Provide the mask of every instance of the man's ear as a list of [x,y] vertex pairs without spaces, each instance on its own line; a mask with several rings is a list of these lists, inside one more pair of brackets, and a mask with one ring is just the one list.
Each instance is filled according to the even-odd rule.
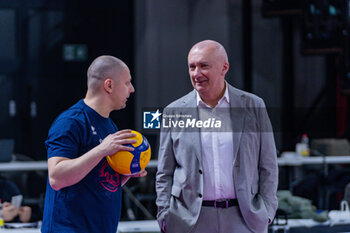
[[110,79],[108,77],[104,82],[104,88],[107,93],[110,94],[112,93],[113,83],[114,82]]
[[222,68],[222,75],[225,76],[229,69],[229,63],[227,62],[225,62]]

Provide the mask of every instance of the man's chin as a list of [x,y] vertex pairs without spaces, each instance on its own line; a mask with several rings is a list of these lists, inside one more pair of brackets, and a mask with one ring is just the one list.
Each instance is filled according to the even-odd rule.
[[204,93],[203,94],[207,91],[207,88],[201,85],[196,85],[195,88],[199,94],[200,94]]
[[125,108],[126,107],[126,103],[123,105],[121,105],[115,108],[117,109],[114,110],[120,110]]

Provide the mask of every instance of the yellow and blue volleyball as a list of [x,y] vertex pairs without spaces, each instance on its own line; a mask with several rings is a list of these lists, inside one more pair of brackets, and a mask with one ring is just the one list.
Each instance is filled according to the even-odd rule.
[[147,139],[140,133],[136,131],[132,130],[132,133],[136,134],[136,136],[129,139],[132,139],[138,141],[133,144],[127,144],[124,146],[129,146],[134,148],[134,151],[119,151],[112,155],[106,157],[109,164],[114,170],[120,174],[129,175],[135,174],[145,169],[150,160],[151,156],[151,148],[149,143]]

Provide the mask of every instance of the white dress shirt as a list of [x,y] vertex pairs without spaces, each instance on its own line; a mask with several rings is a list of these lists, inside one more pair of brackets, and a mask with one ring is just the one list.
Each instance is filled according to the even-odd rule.
[[197,103],[200,121],[210,118],[214,118],[217,120],[222,120],[225,126],[221,129],[214,129],[210,130],[202,129],[200,131],[204,182],[203,200],[233,199],[237,197],[234,189],[233,170],[234,159],[233,150],[232,123],[230,111],[230,103],[227,85],[226,84],[226,89],[223,97],[219,100],[217,105],[213,108],[204,103],[197,92]]

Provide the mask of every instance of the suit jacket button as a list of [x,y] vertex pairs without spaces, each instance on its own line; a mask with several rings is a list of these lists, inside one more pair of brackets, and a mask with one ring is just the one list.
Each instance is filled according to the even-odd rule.
[[199,194],[199,197],[202,198],[202,194]]
[[203,173],[201,169],[199,169],[199,173],[202,174]]

